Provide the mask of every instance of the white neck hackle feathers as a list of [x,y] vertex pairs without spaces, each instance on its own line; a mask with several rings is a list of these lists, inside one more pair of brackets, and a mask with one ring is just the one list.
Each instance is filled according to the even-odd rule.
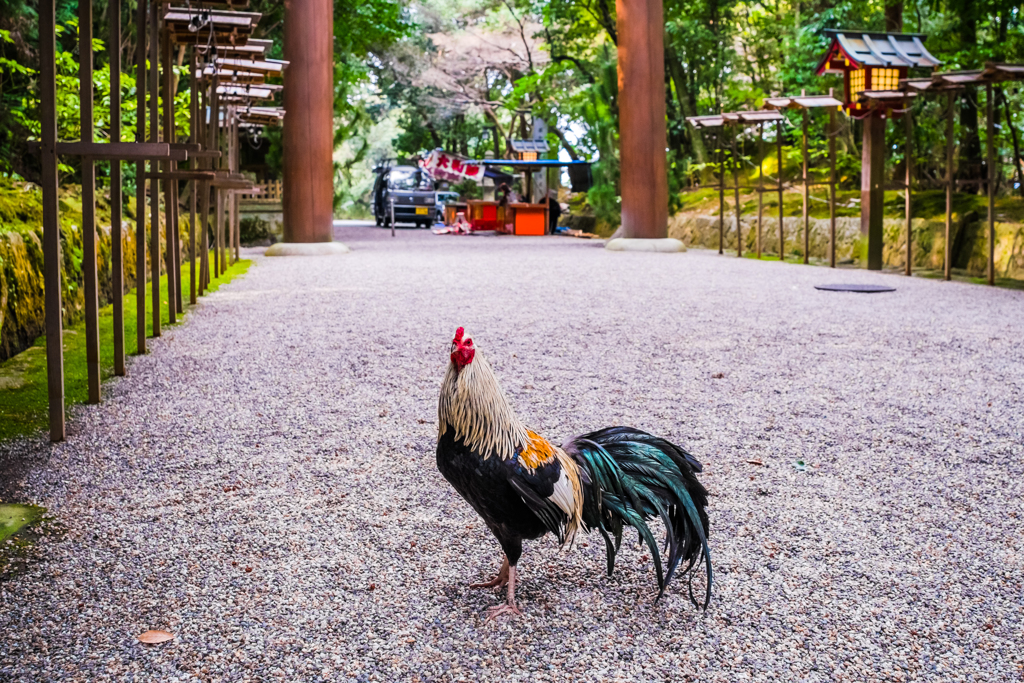
[[527,428],[516,416],[503,393],[493,370],[481,352],[477,350],[472,362],[460,370],[450,361],[442,385],[438,409],[439,438],[444,435],[449,426],[454,427],[456,440],[460,440],[486,458],[493,454],[504,460],[512,459],[517,452],[525,448],[528,442]]
[[[503,393],[491,366],[477,348],[473,361],[460,370],[450,361],[443,381],[438,408],[439,440],[450,426],[455,430],[455,437],[486,459],[495,454],[503,460],[510,460],[531,445],[531,440],[543,440],[538,435],[531,433],[515,414]],[[583,494],[579,470],[575,462],[559,447],[550,445],[562,470],[550,498],[567,515],[559,536],[562,544],[572,543],[578,530],[585,527],[582,520]]]

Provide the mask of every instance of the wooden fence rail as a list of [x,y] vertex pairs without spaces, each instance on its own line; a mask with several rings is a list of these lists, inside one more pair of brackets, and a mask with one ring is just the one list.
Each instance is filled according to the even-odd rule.
[[[94,143],[93,78],[93,4],[85,0],[79,3],[79,78],[82,141],[57,141],[56,90],[56,27],[55,0],[39,0],[41,160],[40,184],[43,198],[45,321],[50,440],[61,441],[66,437],[62,338],[61,261],[57,168],[59,155],[78,156],[82,159],[83,261],[88,387],[88,402],[99,403],[101,372],[95,202],[95,160],[111,160],[112,247],[111,254],[115,375],[125,375],[124,342],[121,162],[136,162],[136,197],[137,351],[146,353],[146,278],[151,279],[152,335],[160,336],[161,223],[164,229],[164,267],[168,280],[167,315],[172,324],[183,311],[181,276],[182,260],[178,218],[180,182],[190,183],[190,303],[203,293],[210,281],[209,224],[216,224],[215,276],[239,257],[237,195],[255,188],[238,174],[238,123],[269,125],[284,118],[281,110],[263,107],[258,120],[248,116],[249,100],[236,94],[222,112],[217,99],[218,74],[217,37],[225,54],[245,44],[260,15],[228,11],[194,13],[155,2],[137,3],[137,130],[135,142],[121,142],[121,122],[115,117],[109,124],[109,143]],[[174,126],[174,84],[172,52],[175,46],[190,46],[190,120],[188,142],[179,142]],[[120,112],[120,71],[121,0],[111,0],[108,9],[111,112]],[[256,65],[270,41],[252,41],[258,47],[244,64]],[[194,19],[212,24],[201,42],[190,26]],[[145,221],[147,196],[151,222],[147,256]],[[285,63],[276,63],[268,70],[280,75]],[[209,217],[211,191],[217,215]],[[160,208],[161,183],[163,192],[163,221]],[[195,214],[198,194],[201,212]],[[273,190],[280,196],[280,181]]]

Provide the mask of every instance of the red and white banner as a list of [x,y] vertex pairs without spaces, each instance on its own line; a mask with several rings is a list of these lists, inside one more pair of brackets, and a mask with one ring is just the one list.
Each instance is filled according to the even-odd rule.
[[462,157],[439,150],[434,150],[423,163],[423,168],[430,172],[435,179],[453,181],[457,182],[467,180],[472,180],[478,183],[482,182],[484,175],[484,167]]

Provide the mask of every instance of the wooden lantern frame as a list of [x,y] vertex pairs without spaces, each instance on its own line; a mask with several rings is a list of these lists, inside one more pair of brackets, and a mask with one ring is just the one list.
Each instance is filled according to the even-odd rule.
[[924,34],[888,33],[829,29],[824,32],[831,40],[829,47],[817,65],[816,72],[819,76],[828,73],[840,73],[844,75],[843,106],[849,114],[856,115],[864,106],[860,99],[862,92],[898,90],[900,80],[906,80],[910,68],[936,68],[942,63],[924,47]]

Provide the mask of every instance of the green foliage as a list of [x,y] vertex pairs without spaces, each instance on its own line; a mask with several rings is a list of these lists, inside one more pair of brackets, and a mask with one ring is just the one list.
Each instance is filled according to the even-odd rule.
[[240,241],[243,246],[252,246],[256,244],[265,245],[271,243],[275,236],[273,235],[270,223],[259,216],[250,215],[241,218],[239,222],[239,235]]
[[588,128],[583,143],[596,151],[598,160],[592,167],[594,185],[588,193],[588,201],[598,219],[612,225],[617,225],[621,220],[619,189],[620,168],[618,126],[617,62],[613,53],[606,44],[601,51],[602,62],[597,65],[598,77],[594,83],[585,87],[589,96],[578,111]]
[[[489,150],[506,157],[509,141],[528,132],[531,118],[542,118],[549,124],[551,151],[595,160],[595,184],[586,204],[603,222],[617,223],[619,184],[616,87],[616,3],[609,0],[422,0],[414,4],[380,0],[339,0],[334,5],[335,188],[338,213],[365,214],[373,166],[383,159],[415,160],[438,146],[479,159]],[[678,193],[697,182],[708,182],[717,161],[714,136],[686,125],[687,116],[760,107],[766,96],[842,89],[840,76],[816,76],[814,68],[827,44],[823,28],[885,29],[885,6],[901,5],[904,30],[922,33],[944,69],[977,68],[986,60],[1024,62],[1024,34],[1019,5],[1005,0],[838,0],[810,4],[795,0],[664,0],[669,185],[673,210],[682,204]],[[0,173],[31,178],[36,163],[24,142],[38,136],[35,8],[23,0],[5,0],[0,15]],[[944,175],[945,100],[928,95],[913,103],[915,176],[923,188],[933,187]],[[62,140],[79,137],[75,3],[58,0],[58,121]],[[957,160],[960,176],[976,174],[984,161],[984,93],[968,89],[957,105]],[[860,123],[841,114],[836,156],[842,186],[853,191],[859,186]],[[264,14],[256,37],[274,40],[270,56],[281,57],[283,6],[278,0],[252,0],[252,9]],[[109,135],[109,71],[100,52],[95,73],[97,140]],[[1002,105],[997,108],[1000,189],[1013,189],[1013,146]],[[827,161],[827,112],[817,110],[808,121],[811,164],[820,173]],[[887,126],[887,181],[901,179],[907,150],[903,125]],[[127,63],[123,79],[123,140],[136,138],[134,82]],[[739,157],[746,168],[756,163],[755,129],[739,130]],[[280,131],[267,130],[270,150],[266,161],[272,172],[280,167]],[[791,114],[784,141],[788,148],[799,149],[800,116]],[[1010,115],[1018,119],[1024,95],[1012,86],[1005,88]],[[179,130],[185,130],[188,105],[185,87],[176,94]],[[75,159],[62,166],[65,181],[75,181]],[[129,49],[134,29],[128,21],[124,33]],[[187,68],[176,70],[183,84],[187,79]],[[133,181],[131,166],[125,166],[127,181]]]
[[403,4],[381,0],[337,0],[334,4],[334,98],[335,123],[334,144],[336,150],[346,143],[348,149],[340,161],[334,163],[335,183],[334,206],[336,213],[340,213],[348,197],[346,189],[353,184],[353,170],[366,161],[372,146],[367,136],[374,122],[374,97],[367,98],[366,86],[375,74],[375,66],[380,64],[378,53],[411,34],[414,27]]
[[[18,135],[23,140],[38,140],[40,136],[38,70],[17,60],[0,56],[0,83],[7,86],[0,93],[0,133],[7,131],[10,136]],[[64,40],[58,40],[56,56],[56,99],[58,140],[81,140],[81,98],[79,76],[79,57],[73,48],[64,48]],[[109,63],[101,63],[93,69],[94,127],[94,141],[109,141],[111,116],[111,84]],[[122,71],[120,78],[121,104],[121,141],[136,140],[137,125],[136,81],[132,71]],[[189,128],[190,92],[183,86],[189,79],[189,68],[173,66],[173,70],[178,79],[179,88],[175,95],[175,127],[177,136],[188,135]],[[7,152],[0,155],[0,174],[20,174],[25,160],[13,152],[13,140],[0,138],[0,150]],[[73,38],[73,44],[77,47],[78,19],[73,17],[57,26],[57,38]],[[77,160],[63,158],[58,168],[63,175],[62,182],[78,180]],[[134,170],[129,163],[123,166],[128,182],[124,192],[134,193]],[[15,41],[10,31],[0,29],[0,44],[14,45]],[[104,40],[93,38],[93,51],[99,55],[106,50]],[[99,162],[100,177],[109,174],[109,162]]]

